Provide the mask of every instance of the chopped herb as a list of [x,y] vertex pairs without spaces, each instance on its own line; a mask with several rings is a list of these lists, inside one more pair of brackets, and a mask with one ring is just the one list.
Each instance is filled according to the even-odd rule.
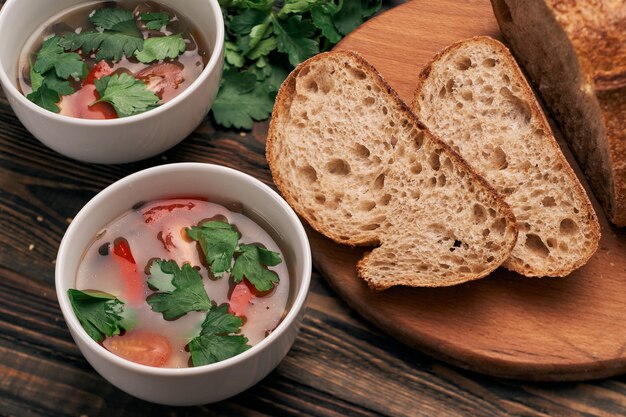
[[[226,28],[225,51],[225,71],[218,95],[212,107],[212,113],[217,123],[224,126],[248,129],[252,128],[253,121],[266,119],[271,113],[275,96],[281,83],[294,66],[319,52],[329,50],[347,34],[380,9],[382,0],[342,0],[338,1],[318,0],[245,0],[219,0],[225,19]],[[253,73],[256,79],[251,87],[244,81],[248,73]],[[246,88],[241,87],[242,80]]]
[[129,315],[124,313],[124,303],[111,294],[97,291],[82,291],[69,288],[68,293],[73,310],[82,326],[91,338],[100,343],[107,336],[119,335],[122,330],[129,330],[133,325],[129,319]]
[[70,77],[77,78],[83,78],[86,74],[86,66],[79,54],[65,52],[63,47],[59,44],[61,39],[60,37],[56,35],[44,41],[42,47],[37,54],[37,58],[33,68],[34,71],[42,75],[53,68],[58,78],[67,79]]
[[153,37],[144,40],[143,49],[135,53],[135,57],[142,63],[150,63],[154,61],[161,60],[168,58],[174,59],[183,52],[185,51],[186,45],[181,33],[176,35]]
[[186,233],[191,239],[199,242],[203,252],[210,267],[212,273],[216,276],[220,276],[231,268],[232,260],[241,235],[230,224],[220,221],[210,221],[202,223],[199,227],[186,228]]
[[244,277],[259,291],[267,291],[272,289],[275,283],[279,281],[278,275],[274,272],[267,269],[266,266],[275,266],[281,263],[280,254],[255,245],[240,245],[239,250],[241,253],[236,260],[232,271],[232,275],[235,283],[241,282]]
[[100,96],[99,100],[95,101],[92,105],[99,102],[107,102],[113,105],[119,117],[125,117],[144,112],[157,106],[159,101],[159,97],[147,88],[146,84],[125,73],[102,77],[94,81],[97,91]]
[[146,22],[146,28],[152,30],[160,30],[163,26],[167,26],[170,22],[171,18],[169,14],[165,12],[157,12],[153,13],[140,13],[140,20]]
[[[212,306],[203,284],[202,279],[197,269],[193,268],[190,264],[186,263],[180,269],[175,261],[154,260],[152,263],[150,270],[151,275],[149,281],[150,286],[161,291],[148,297],[147,301],[152,310],[163,314],[163,318],[167,320],[172,320],[182,316],[191,311],[209,310]],[[167,276],[169,276],[169,285],[167,282]]]
[[142,34],[137,25],[132,13],[128,10],[117,8],[103,8],[95,11],[90,18],[93,23],[103,31],[92,31],[77,33],[69,33],[64,36],[60,43],[63,48],[73,51],[81,49],[85,52],[97,51],[95,58],[98,60],[107,59],[111,59],[118,61],[125,55],[130,58],[138,51],[142,50],[144,42]]
[[207,314],[202,326],[200,335],[191,340],[188,346],[191,355],[192,365],[197,366],[206,365],[227,359],[245,351],[251,347],[247,344],[249,340],[244,336],[239,334],[243,323],[242,319],[232,314],[228,313],[228,305],[224,304],[218,307],[212,306]]

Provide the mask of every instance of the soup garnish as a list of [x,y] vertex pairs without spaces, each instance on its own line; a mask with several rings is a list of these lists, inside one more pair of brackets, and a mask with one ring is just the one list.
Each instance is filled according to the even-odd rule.
[[107,119],[130,116],[150,110],[172,99],[197,78],[206,64],[207,56],[206,49],[202,47],[197,31],[181,16],[173,10],[154,2],[139,3],[98,3],[69,11],[49,25],[32,39],[20,61],[20,73],[19,86],[28,99],[47,110],[74,117],[96,119]]
[[156,201],[132,209],[110,224],[97,237],[87,250],[79,267],[75,289],[67,290],[74,312],[89,336],[117,355],[143,365],[173,367],[205,365],[226,359],[245,351],[268,335],[279,323],[285,310],[289,289],[287,272],[279,247],[264,230],[242,214],[232,212],[219,205],[196,199],[174,199]]

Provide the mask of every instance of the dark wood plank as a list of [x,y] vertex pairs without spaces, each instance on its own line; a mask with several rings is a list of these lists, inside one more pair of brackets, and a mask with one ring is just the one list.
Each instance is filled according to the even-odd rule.
[[491,416],[514,415],[563,416],[626,415],[626,377],[621,377],[586,383],[524,383],[487,377],[458,369],[407,348],[370,325],[338,298],[318,273],[314,270],[308,313],[292,350],[278,368],[259,384],[234,398],[209,406],[180,408],[155,405],[128,396],[103,380],[80,355],[68,332],[58,307],[54,290],[54,261],[58,245],[70,219],[99,190],[125,175],[150,166],[180,161],[212,162],[234,167],[271,183],[264,157],[265,123],[256,124],[251,133],[215,129],[208,118],[192,136],[177,147],[159,157],[133,164],[110,166],[84,164],[64,158],[47,149],[26,132],[12,112],[4,95],[0,95],[0,416],[168,416],[276,416],[299,415],[322,416]]

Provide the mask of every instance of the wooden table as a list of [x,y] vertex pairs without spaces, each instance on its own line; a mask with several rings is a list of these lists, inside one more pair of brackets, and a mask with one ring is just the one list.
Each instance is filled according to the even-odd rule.
[[529,383],[491,378],[458,369],[407,348],[374,328],[346,306],[314,269],[308,312],[301,331],[290,353],[275,371],[253,388],[229,400],[208,406],[183,408],[165,407],[138,400],[118,390],[101,378],[82,357],[72,340],[61,315],[54,292],[54,266],[57,248],[65,230],[78,210],[101,189],[120,178],[143,168],[173,162],[192,161],[222,164],[252,174],[271,185],[271,180],[264,156],[264,144],[268,123],[257,123],[251,133],[217,129],[208,118],[185,142],[160,156],[134,164],[111,166],[86,164],[67,159],[44,147],[25,130],[13,113],[4,95],[0,93],[0,307],[0,416],[176,416],[199,415],[223,416],[300,415],[332,416],[537,415],[626,415],[626,376],[583,383]]

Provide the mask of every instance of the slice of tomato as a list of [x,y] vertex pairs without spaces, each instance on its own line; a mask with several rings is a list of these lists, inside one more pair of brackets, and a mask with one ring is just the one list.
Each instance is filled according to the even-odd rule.
[[168,339],[161,335],[154,333],[138,331],[133,331],[120,336],[108,337],[103,341],[103,345],[106,349],[115,354],[130,361],[144,365],[156,367],[162,367],[170,358],[172,351],[171,345]]
[[60,114],[85,119],[111,119],[118,117],[112,105],[106,102],[102,102],[90,105],[99,99],[96,89],[95,84],[86,84],[80,89],[70,95],[62,96],[61,100],[59,104],[60,110]]
[[233,289],[229,299],[229,313],[233,314],[240,317],[244,317],[249,306],[252,300],[255,296],[248,285],[246,283],[247,279],[235,285]]
[[113,252],[115,256],[114,257],[120,269],[120,274],[125,285],[125,291],[120,297],[125,301],[133,305],[140,305],[144,300],[144,279],[142,274],[138,269],[127,240],[123,238],[117,238],[114,242]]
[[100,98],[93,81],[113,73],[113,69],[105,60],[101,60],[89,73],[83,82],[82,88],[67,96],[63,96],[59,105],[60,109],[60,113],[68,116],[86,119],[111,119],[118,117],[112,105],[108,103],[102,102],[91,105]]
[[174,63],[164,62],[151,65],[135,74],[135,77],[142,80],[146,83],[148,89],[152,91],[165,102],[170,99],[173,93],[184,80],[182,69]]
[[112,74],[114,71],[112,67],[104,60],[102,60],[96,64],[83,81],[83,85],[94,84],[95,79],[100,79],[105,76]]

